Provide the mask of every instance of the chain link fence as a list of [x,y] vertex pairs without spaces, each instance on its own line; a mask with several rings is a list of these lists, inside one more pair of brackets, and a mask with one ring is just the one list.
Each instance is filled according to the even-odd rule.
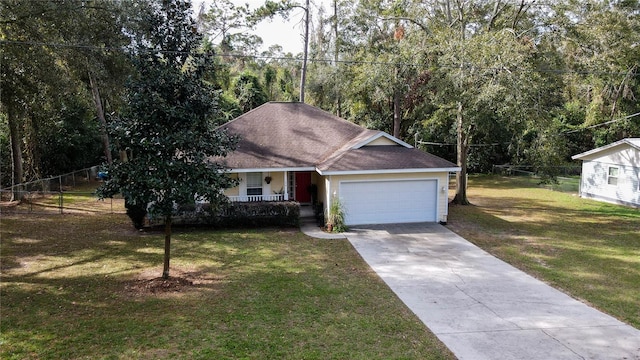
[[[493,165],[492,174],[511,176],[532,176],[536,175],[536,167],[529,165],[512,165],[506,164],[504,165]],[[581,165],[567,165],[563,166],[547,166],[546,168],[555,174],[560,177],[579,177],[581,174]]]
[[543,181],[542,177],[538,176],[533,166],[500,165],[494,165],[492,173],[495,175],[500,175],[510,177],[517,177],[521,179],[525,179],[529,182],[531,186],[541,187],[556,191],[572,193],[578,193],[580,186],[580,177],[582,169],[580,165],[570,166],[558,166],[552,167],[553,173],[557,175],[550,181]]
[[56,213],[60,214],[71,213],[125,213],[123,198],[117,198],[100,200],[95,193],[101,182],[98,165],[65,174],[20,184],[0,190],[0,211],[7,213],[42,213],[47,214]]

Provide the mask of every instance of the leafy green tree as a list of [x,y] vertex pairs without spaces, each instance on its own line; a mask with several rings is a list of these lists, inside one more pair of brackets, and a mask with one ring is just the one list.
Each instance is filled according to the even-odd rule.
[[235,81],[234,89],[234,93],[239,104],[242,112],[243,113],[247,112],[267,102],[268,98],[264,87],[260,82],[257,76],[249,72],[242,72]]
[[51,32],[55,32],[55,28],[48,26],[55,10],[49,2],[32,3],[14,1],[0,2],[0,10],[4,21],[0,22],[0,38],[7,41],[1,44],[0,75],[1,85],[0,109],[6,117],[9,131],[10,152],[12,168],[11,185],[16,185],[41,174],[34,173],[39,167],[34,157],[37,157],[33,127],[38,125],[33,120],[33,114],[42,114],[41,107],[43,100],[49,100],[47,92],[52,84],[60,90],[62,82],[60,75],[65,69],[59,69],[55,59],[50,50],[42,46],[27,47],[22,43],[34,39],[48,39]]
[[271,19],[277,15],[281,16],[285,19],[288,19],[290,12],[296,9],[302,9],[304,12],[304,18],[302,21],[305,29],[303,38],[304,42],[303,50],[302,65],[300,76],[300,84],[299,101],[305,103],[305,92],[308,61],[309,35],[311,18],[310,13],[311,13],[310,0],[305,0],[304,5],[295,1],[287,0],[277,1],[266,0],[263,6],[255,10],[251,17],[252,21],[258,22],[267,19]]
[[130,154],[128,162],[115,161],[109,170],[109,178],[99,190],[100,197],[109,197],[122,192],[128,205],[142,210],[147,209],[151,217],[159,217],[164,220],[165,235],[163,279],[169,277],[170,250],[172,229],[172,216],[176,205],[193,203],[196,198],[211,203],[213,208],[227,200],[221,190],[235,184],[226,173],[223,166],[214,160],[224,156],[234,147],[235,139],[213,127],[211,117],[217,115],[217,93],[204,79],[212,54],[199,51],[201,37],[196,30],[196,25],[190,14],[190,2],[181,0],[149,1],[150,11],[142,15],[143,19],[148,26],[149,32],[136,34],[136,41],[131,51],[136,73],[127,86],[127,103],[122,116],[115,120],[112,126],[112,137]]
[[124,46],[126,40],[121,28],[126,20],[123,14],[124,8],[115,3],[106,3],[101,7],[94,9],[87,9],[75,17],[75,25],[72,29],[72,34],[65,37],[77,44],[93,43],[92,49],[72,49],[63,55],[71,71],[77,79],[83,83],[90,93],[99,131],[104,154],[107,162],[111,164],[113,147],[107,132],[109,112],[113,112],[119,108],[125,81],[130,72],[130,64],[123,51],[111,50]]
[[12,171],[11,158],[11,152],[9,134],[9,130],[7,120],[5,114],[0,113],[0,187],[4,187],[4,184],[11,184]]
[[[112,50],[122,45],[121,23],[122,19],[121,2],[103,1],[78,2],[73,0],[63,1],[16,1],[9,0],[0,2],[0,11],[3,15],[0,27],[2,66],[0,66],[2,93],[0,110],[6,116],[10,131],[10,151],[14,184],[48,175],[65,172],[96,163],[100,156],[100,147],[96,147],[94,142],[103,143],[102,149],[106,160],[111,155],[106,134],[106,99],[111,99],[111,111],[118,98],[126,73],[121,52]],[[95,136],[94,129],[101,130],[103,137]],[[93,110],[93,117],[87,109]]]
[[318,105],[328,108],[333,108],[337,114],[368,127],[386,131],[399,138],[405,138],[412,123],[421,117],[428,105],[421,93],[426,90],[429,77],[429,72],[424,65],[423,51],[419,45],[424,36],[418,31],[404,31],[407,27],[413,25],[400,17],[404,13],[400,6],[392,6],[386,1],[362,1],[354,8],[344,2],[333,1],[333,15],[323,19],[321,10],[312,45],[311,57],[326,59],[333,57],[333,65],[326,61],[312,64],[309,89],[312,98]]
[[255,36],[247,35],[245,31],[253,28],[255,24],[250,18],[250,12],[248,4],[240,5],[234,5],[234,3],[228,0],[215,0],[211,2],[208,11],[205,7],[205,3],[203,1],[198,18],[199,28],[203,34],[207,37],[207,41],[218,44],[220,51],[224,54],[228,54],[240,47],[246,47],[242,45],[261,43]]
[[537,26],[532,26],[532,13],[531,4],[527,2],[506,2],[498,1],[474,2],[444,1],[444,6],[426,7],[422,10],[428,14],[430,34],[426,46],[428,57],[433,58],[433,78],[434,94],[432,100],[437,108],[447,112],[455,125],[457,162],[463,171],[457,174],[455,204],[469,204],[466,192],[466,176],[468,171],[470,150],[475,142],[499,128],[512,135],[511,145],[516,148],[525,129],[544,128],[558,103],[556,79],[537,70],[548,68],[548,58],[537,46],[536,39],[540,34]]
[[42,161],[41,172],[46,175],[62,174],[97,164],[104,160],[102,153],[101,139],[102,133],[99,124],[94,121],[95,115],[87,94],[83,96],[69,96],[64,98],[64,104],[56,107],[56,111],[47,111],[47,119],[38,119],[39,123],[46,124],[47,129],[38,133],[38,139],[39,153],[47,155],[47,161]]
[[[607,124],[610,120],[626,117],[640,112],[640,103],[637,98],[640,93],[640,53],[637,49],[637,45],[640,41],[640,4],[637,0],[625,1],[603,1],[599,0],[579,1],[555,1],[553,8],[555,15],[553,19],[557,31],[549,32],[548,37],[563,59],[569,72],[564,75],[566,86],[564,90],[567,105],[583,113],[582,130],[578,130],[585,141],[591,136],[592,141],[587,141],[586,147],[599,146],[627,137],[640,135],[640,117],[637,116]],[[574,146],[581,149],[585,143]]]
[[276,70],[275,78],[265,79],[265,85],[271,84],[273,92],[269,94],[269,101],[294,101],[298,100],[298,96],[295,75],[297,67],[295,61],[284,59],[286,60],[278,60],[272,61],[267,65],[266,69],[275,68]]

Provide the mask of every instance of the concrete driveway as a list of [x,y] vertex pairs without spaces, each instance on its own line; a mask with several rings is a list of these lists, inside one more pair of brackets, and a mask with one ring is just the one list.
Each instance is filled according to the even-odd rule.
[[415,224],[382,225],[351,229],[346,236],[363,258],[398,296],[459,359],[481,360],[486,359],[556,359],[621,359],[640,360],[640,331],[592,308],[574,299],[492,256],[439,224]]

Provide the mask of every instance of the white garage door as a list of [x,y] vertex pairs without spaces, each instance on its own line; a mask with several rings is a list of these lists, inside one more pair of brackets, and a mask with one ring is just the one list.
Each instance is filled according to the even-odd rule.
[[437,180],[395,180],[393,181],[375,181],[341,182],[340,187],[340,196],[346,212],[346,225],[416,222],[437,222]]

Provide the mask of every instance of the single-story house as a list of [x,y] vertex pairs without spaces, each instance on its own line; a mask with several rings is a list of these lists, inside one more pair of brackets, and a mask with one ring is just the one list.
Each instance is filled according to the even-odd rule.
[[448,191],[449,173],[461,170],[455,164],[420,150],[384,132],[367,129],[312,106],[302,103],[269,102],[244,114],[220,127],[240,138],[237,148],[222,161],[230,170],[231,176],[239,178],[239,186],[227,190],[226,194],[231,201],[282,201],[293,200],[302,204],[323,203],[325,213],[334,199],[340,199],[346,213],[346,225],[413,222],[446,222],[448,211]]
[[571,158],[583,161],[580,188],[580,196],[594,199],[636,207],[640,207],[640,138],[627,138],[574,156]]

